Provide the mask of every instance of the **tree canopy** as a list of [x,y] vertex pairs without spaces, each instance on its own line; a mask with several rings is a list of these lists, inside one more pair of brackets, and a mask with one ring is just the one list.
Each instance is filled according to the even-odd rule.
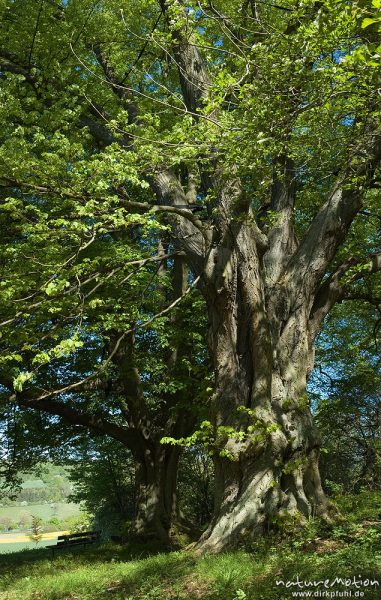
[[[216,470],[216,510],[201,547],[220,549],[245,530],[260,527],[278,510],[328,513],[317,466],[319,444],[306,397],[306,382],[313,367],[314,342],[323,322],[336,303],[354,299],[380,303],[380,253],[379,164],[381,156],[379,85],[380,1],[308,0],[185,2],[181,0],[97,1],[3,1],[0,5],[0,185],[2,238],[0,243],[1,385],[3,411],[38,411],[77,427],[111,436],[129,448],[140,466],[141,494],[165,498],[148,518],[146,502],[137,521],[151,521],[164,538],[175,506],[177,445],[160,444],[161,438],[186,438],[208,414],[196,438],[213,451]],[[234,515],[234,532],[225,517]]]

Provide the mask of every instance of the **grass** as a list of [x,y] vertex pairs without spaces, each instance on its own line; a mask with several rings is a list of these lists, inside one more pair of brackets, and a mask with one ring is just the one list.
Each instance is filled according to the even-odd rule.
[[360,494],[354,495],[340,495],[336,497],[336,503],[341,511],[345,514],[347,520],[355,522],[370,518],[376,518],[381,519],[381,493],[373,492],[374,493],[364,491]]
[[26,513],[38,516],[44,519],[48,519],[54,516],[62,519],[71,516],[77,516],[80,512],[80,508],[77,504],[59,503],[54,503],[53,507],[49,504],[38,504],[22,506],[14,507],[16,506],[2,507],[0,509],[0,517],[8,517],[16,521],[19,517],[21,513]]
[[5,517],[12,519],[16,524],[21,514],[25,514],[34,515],[42,518],[46,520],[56,517],[61,520],[71,516],[76,516],[80,514],[80,506],[72,503],[52,503],[48,504],[30,504],[23,506],[14,506],[0,507],[0,518]]
[[[108,545],[76,550],[69,554],[60,554],[52,561],[48,550],[30,550],[0,557],[0,600],[88,600],[93,599],[140,600],[284,600],[292,598],[292,590],[275,584],[277,580],[320,580],[351,577],[381,581],[381,529],[376,520],[380,506],[380,495],[364,495],[363,508],[355,513],[356,517],[343,521],[328,532],[316,521],[312,521],[302,533],[280,534],[275,538],[259,541],[243,550],[215,556],[210,555],[201,557],[186,551],[162,552],[158,549],[135,545],[127,547]],[[380,588],[360,588],[367,600],[380,598]],[[334,591],[342,591],[347,588],[335,586]]]
[[[22,550],[28,550],[37,548],[35,542],[14,542],[12,543],[0,543],[0,554],[15,553]],[[49,540],[44,540],[40,542],[41,546],[49,545],[53,545],[57,543],[57,539],[51,539],[53,540],[47,539]]]

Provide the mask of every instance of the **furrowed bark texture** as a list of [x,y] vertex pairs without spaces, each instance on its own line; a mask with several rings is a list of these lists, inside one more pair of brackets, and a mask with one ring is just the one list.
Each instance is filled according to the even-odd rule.
[[313,364],[313,348],[309,328],[309,305],[298,298],[292,306],[288,300],[292,292],[280,281],[269,287],[265,281],[273,282],[273,273],[264,268],[264,260],[258,256],[250,227],[242,223],[227,239],[226,245],[215,250],[210,257],[206,283],[203,290],[208,305],[210,324],[209,343],[215,371],[215,394],[213,404],[213,422],[216,428],[230,427],[247,433],[242,441],[233,433],[217,435],[217,447],[215,457],[217,495],[213,521],[199,542],[201,550],[218,551],[239,541],[243,535],[264,532],[280,512],[307,517],[312,514],[327,514],[327,504],[321,485],[318,467],[319,440],[306,399],[306,383]]
[[178,466],[181,450],[177,447],[165,447],[159,442],[150,448],[146,448],[143,456],[139,455],[134,456],[136,463],[136,512],[132,532],[141,540],[146,541],[157,539],[166,544],[170,544],[170,528],[178,516],[177,493],[177,482]]
[[[300,241],[296,237],[293,226],[296,180],[293,162],[287,155],[275,156],[270,208],[277,217],[265,235],[255,223],[248,198],[233,170],[226,174],[216,163],[214,175],[203,173],[203,164],[199,165],[201,181],[207,181],[206,187],[213,190],[215,215],[205,226],[201,242],[195,235],[190,248],[188,225],[180,218],[175,225],[176,242],[184,251],[194,272],[201,277],[200,289],[206,301],[209,319],[209,350],[213,361],[215,381],[211,415],[215,433],[216,494],[214,516],[210,525],[199,541],[198,548],[203,551],[219,551],[240,541],[243,535],[261,533],[284,514],[302,520],[311,515],[328,516],[328,504],[321,485],[318,463],[319,455],[319,439],[308,404],[306,384],[314,362],[314,340],[320,324],[342,292],[337,280],[342,274],[326,279],[331,264],[363,202],[363,192],[381,158],[381,142],[379,133],[371,124],[362,148],[349,165],[344,165],[328,196]],[[210,85],[210,75],[190,35],[177,28],[173,32],[173,51],[177,62],[184,103],[191,112],[201,109]],[[172,188],[171,196],[162,183],[163,194],[174,204],[179,203]],[[161,6],[165,14],[169,3],[162,1]],[[216,110],[212,117],[217,123],[219,115]],[[180,0],[174,4],[185,7]]]
[[[230,206],[238,205],[225,192],[240,189],[236,182],[221,195],[222,214],[229,214],[231,219],[222,219],[215,227],[215,240],[207,259],[202,288],[208,308],[210,325],[209,346],[214,365],[215,383],[212,417],[217,434],[215,457],[216,479],[216,498],[214,518],[197,545],[203,551],[220,551],[239,542],[245,534],[258,535],[283,518],[291,517],[301,521],[313,514],[329,518],[329,506],[321,485],[318,463],[320,442],[308,403],[306,384],[314,364],[314,341],[320,325],[338,298],[343,297],[345,286],[339,280],[357,260],[351,258],[324,280],[325,274],[362,203],[362,197],[356,186],[343,189],[336,182],[332,192],[315,217],[302,240],[297,240],[293,229],[292,210],[294,199],[293,184],[284,177],[281,184],[274,178],[273,204],[280,217],[268,233],[267,250],[260,243],[248,209],[248,220],[236,219],[232,209],[226,210],[230,198]],[[367,150],[367,167],[380,161],[380,137],[374,136]],[[368,262],[368,272],[379,271],[379,254],[374,254]],[[244,436],[223,430],[224,426],[243,432]]]

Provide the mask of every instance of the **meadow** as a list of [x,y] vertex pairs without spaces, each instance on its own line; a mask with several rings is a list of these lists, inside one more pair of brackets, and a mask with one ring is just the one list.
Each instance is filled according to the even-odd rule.
[[[9,537],[9,534],[0,535],[0,554],[15,553],[24,550],[29,550],[36,549],[36,545],[35,542],[29,541],[11,542],[7,543],[7,537]],[[57,536],[60,534],[57,531],[54,538],[43,540],[38,544],[37,548],[41,547],[42,548],[49,545],[53,545],[57,543]]]
[[26,514],[30,517],[35,516],[42,518],[44,521],[48,521],[53,518],[61,520],[71,517],[79,516],[80,510],[80,506],[72,503],[53,503],[51,504],[36,504],[25,506],[8,506],[0,507],[0,518],[8,518],[17,524],[19,521],[21,516]]
[[[329,528],[313,518],[303,530],[297,531],[291,527],[266,538],[248,542],[242,549],[224,554],[200,556],[188,549],[167,550],[131,544],[124,546],[107,543],[97,547],[76,550],[67,554],[61,553],[52,561],[49,550],[29,550],[0,557],[0,600],[84,600],[113,598],[119,600],[284,600],[294,597],[298,587],[287,588],[278,582],[315,581],[329,580],[329,586],[338,577],[344,581],[329,588],[331,592],[360,591],[367,600],[380,599],[381,567],[381,523],[379,516],[381,496],[376,493],[364,493],[356,497],[341,497],[337,501],[344,515],[334,526]],[[345,587],[345,579],[354,577],[363,582],[369,578],[369,585],[360,584],[359,589]],[[324,583],[313,590],[324,590]]]
[[14,498],[3,494],[0,500],[0,554],[17,550],[34,548],[34,544],[29,542],[26,537],[18,536],[16,543],[15,531],[29,533],[32,523],[32,516],[42,520],[41,524],[44,532],[50,532],[62,530],[72,527],[81,514],[81,507],[77,504],[67,501],[71,488],[66,468],[49,463],[41,466],[39,474],[31,473],[22,475],[22,483]]

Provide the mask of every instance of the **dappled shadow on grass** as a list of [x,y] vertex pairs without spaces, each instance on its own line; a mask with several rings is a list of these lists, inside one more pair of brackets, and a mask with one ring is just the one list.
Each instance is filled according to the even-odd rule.
[[50,548],[39,548],[0,555],[0,578],[12,575],[12,581],[34,572],[48,574],[57,568],[61,571],[65,569],[65,565],[69,570],[75,563],[75,567],[101,563],[114,562],[115,560],[122,561],[140,560],[150,556],[170,551],[158,543],[146,544],[133,543],[122,546],[116,544],[109,543],[96,546],[80,547],[69,550],[59,550],[53,559]]
[[[135,568],[117,578],[93,597],[105,599],[111,595],[116,600],[130,598],[137,600],[192,600],[233,600],[240,589],[246,594],[247,600],[290,600],[293,590],[277,585],[276,580],[295,581],[298,576],[301,581],[334,581],[336,577],[344,579],[355,575],[360,578],[381,581],[381,573],[375,563],[373,552],[365,547],[354,547],[348,544],[343,549],[328,551],[321,554],[284,547],[274,547],[263,553],[249,553],[240,551],[214,556],[198,557],[186,552],[153,557],[135,564]],[[365,591],[367,600],[380,599],[380,587],[370,588]],[[345,586],[335,585],[333,591],[345,591]]]
[[[18,564],[8,564],[11,574],[3,579],[2,590],[11,592],[6,598],[19,600],[21,591],[24,599],[58,600],[71,598],[103,600],[107,598],[114,600],[234,600],[238,589],[243,590],[248,600],[290,600],[292,592],[276,585],[276,580],[294,580],[297,576],[302,580],[323,580],[356,575],[381,580],[381,575],[375,566],[374,549],[363,545],[346,544],[339,549],[333,549],[320,554],[300,548],[296,549],[286,544],[258,549],[250,553],[241,551],[201,557],[188,552],[157,553],[146,547],[122,547],[107,545],[74,554],[63,555],[53,561],[46,558],[46,553],[37,551],[21,553]],[[365,592],[367,600],[379,598],[379,590]]]
[[[365,548],[358,548],[348,545],[343,548],[320,554],[301,550],[295,551],[284,549],[273,550],[273,556],[268,556],[262,573],[250,582],[246,582],[244,589],[250,599],[261,600],[289,600],[292,596],[292,591],[309,590],[309,587],[299,588],[296,583],[298,579],[302,582],[324,582],[328,580],[328,591],[345,593],[350,589],[353,595],[356,589],[354,586],[348,588],[340,583],[334,583],[337,577],[343,580],[351,579],[355,576],[363,580],[375,580],[381,583],[381,572],[375,561],[373,552]],[[380,599],[380,587],[369,587],[362,590],[367,600]],[[327,589],[323,583],[312,589],[322,592]],[[287,582],[294,582],[294,587],[288,589],[284,586]],[[284,585],[276,585],[277,581],[283,581]]]
[[[158,600],[176,598],[183,598],[182,593],[184,586],[194,581],[193,574],[197,566],[197,558],[186,552],[175,552],[168,554],[162,554],[148,558],[136,564],[128,573],[123,574],[97,594],[96,598],[110,598],[110,592],[114,600],[121,598],[148,598],[152,600]],[[197,593],[198,583],[195,587]]]
[[[84,599],[110,597],[115,599],[128,597],[139,598],[172,598],[172,589],[176,582],[181,580],[195,568],[196,560],[189,554],[177,552],[159,553],[152,545],[143,547],[135,544],[133,546],[125,547],[105,545],[89,552],[62,555],[53,561],[49,559],[44,551],[30,553],[17,553],[17,564],[10,562],[8,556],[7,565],[2,565],[1,590],[10,594],[4,597],[18,600],[22,589],[23,598],[34,598],[56,600],[63,598],[77,598]],[[155,588],[160,585],[157,596],[155,596]]]
[[[315,519],[300,531],[281,531],[274,535],[245,543],[245,549],[218,555],[197,556],[190,551],[163,551],[162,547],[151,544],[130,544],[126,546],[107,544],[96,547],[79,548],[71,552],[61,551],[53,561],[49,550],[30,550],[0,557],[0,597],[9,600],[103,600],[109,598],[117,600],[234,600],[241,597],[250,600],[290,600],[296,588],[287,589],[276,584],[276,580],[295,581],[298,576],[301,581],[331,580],[356,576],[381,581],[381,520],[377,520],[377,501],[362,507],[360,498],[355,498],[360,503],[358,513],[361,519],[341,521],[329,528]],[[365,590],[366,600],[380,599],[380,588]],[[344,591],[339,585],[333,591]]]

